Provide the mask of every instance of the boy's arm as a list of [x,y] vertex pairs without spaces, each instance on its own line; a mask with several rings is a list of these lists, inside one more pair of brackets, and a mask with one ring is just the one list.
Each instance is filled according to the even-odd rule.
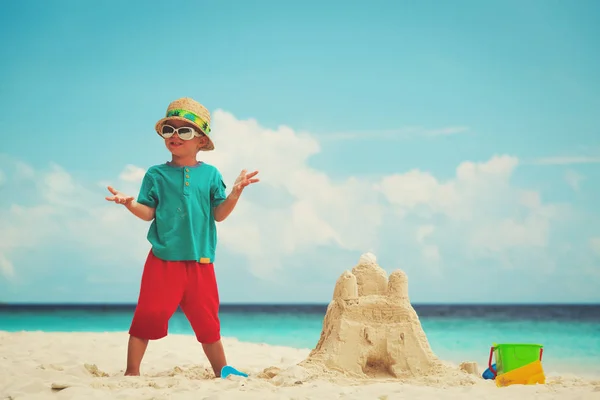
[[239,198],[239,194],[235,195],[233,190],[227,197],[224,201],[214,208],[214,217],[217,222],[220,222],[224,220],[228,217],[235,207]]
[[133,196],[129,196],[124,194],[110,186],[108,186],[108,190],[112,193],[112,196],[107,196],[106,200],[114,202],[118,204],[122,204],[133,214],[139,218],[146,221],[150,221],[154,219],[155,213],[155,208],[139,203],[135,200]]
[[152,221],[155,216],[155,208],[154,208],[141,204],[134,200],[133,200],[125,204],[126,208],[133,214],[139,218],[145,221]]
[[258,170],[246,175],[246,170],[242,170],[235,182],[231,192],[220,204],[215,207],[213,212],[215,220],[219,223],[228,217],[235,207],[241,194],[242,194],[244,188],[250,184],[258,182],[259,178],[252,178],[258,174]]

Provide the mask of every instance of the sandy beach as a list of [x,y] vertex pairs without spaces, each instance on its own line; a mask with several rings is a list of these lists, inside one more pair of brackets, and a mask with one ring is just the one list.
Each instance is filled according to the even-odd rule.
[[600,399],[600,380],[547,375],[545,384],[497,387],[494,381],[485,380],[480,376],[485,367],[476,365],[469,359],[457,366],[439,358],[432,350],[417,314],[411,304],[408,295],[408,279],[403,271],[397,270],[388,275],[377,263],[373,254],[365,254],[351,271],[344,271],[337,280],[323,322],[320,338],[311,350],[241,342],[233,338],[223,338],[229,364],[247,373],[248,377],[230,376],[225,379],[215,378],[201,347],[192,335],[170,335],[160,340],[151,342],[142,365],[142,377],[127,377],[123,376],[126,357],[127,333],[88,333],[0,332],[0,394],[2,399],[258,399],[370,399],[387,400],[404,398],[419,399],[500,399],[504,397],[530,399]]
[[[141,377],[123,377],[127,337],[127,333],[55,333],[33,332],[10,333],[0,332],[0,399],[323,399],[462,399],[466,398],[481,399],[521,398],[552,399],[600,399],[600,381],[571,378],[549,377],[545,385],[497,388],[494,383],[475,377],[459,381],[435,381],[419,383],[388,381],[364,381],[338,377],[323,376],[305,381],[294,370],[294,366],[306,358],[310,350],[289,348],[239,342],[234,339],[223,339],[230,363],[250,374],[249,378],[213,379],[209,364],[192,336],[171,335],[150,345],[144,363]],[[268,380],[261,372],[268,367],[276,367],[289,372],[282,380]]]

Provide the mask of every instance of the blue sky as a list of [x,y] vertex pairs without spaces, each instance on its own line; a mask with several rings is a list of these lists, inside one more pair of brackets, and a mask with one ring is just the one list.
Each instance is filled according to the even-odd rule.
[[596,114],[600,107],[599,2],[517,1],[399,2],[252,2],[236,1],[126,2],[27,1],[2,4],[0,15],[1,50],[0,119],[6,133],[0,151],[0,302],[135,302],[147,246],[145,235],[148,225],[104,200],[106,183],[136,195],[144,170],[170,156],[152,128],[171,100],[190,95],[211,109],[217,150],[200,158],[218,167],[231,186],[241,168],[259,169],[262,182],[248,191],[230,219],[220,226],[218,274],[223,302],[328,302],[338,275],[354,266],[363,252],[372,251],[388,272],[400,267],[408,273],[413,302],[600,302],[600,186],[600,124]]

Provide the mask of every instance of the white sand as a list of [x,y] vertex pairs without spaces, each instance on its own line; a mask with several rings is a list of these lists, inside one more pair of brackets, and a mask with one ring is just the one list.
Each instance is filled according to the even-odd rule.
[[589,380],[578,378],[548,377],[544,385],[496,387],[495,382],[481,379],[482,368],[468,362],[461,368],[438,359],[431,349],[418,317],[408,298],[408,279],[402,271],[395,271],[389,276],[377,265],[374,255],[363,255],[352,271],[345,271],[338,280],[324,320],[321,338],[314,349],[297,349],[240,342],[230,338],[223,339],[229,364],[250,374],[248,378],[215,379],[201,348],[192,335],[171,335],[161,340],[151,342],[143,362],[141,377],[123,377],[127,340],[127,333],[84,333],[0,332],[0,399],[227,399],[371,399],[380,400],[403,399],[516,399],[600,399],[600,380]]
[[[214,379],[208,363],[193,336],[173,335],[150,344],[143,364],[142,377],[123,377],[127,338],[127,333],[49,333],[35,332],[13,333],[0,332],[0,399],[232,399],[375,399],[500,399],[507,394],[509,399],[600,399],[600,381],[566,380],[551,378],[545,385],[498,388],[490,381],[476,378],[473,384],[454,386],[455,382],[426,382],[418,383],[353,381],[347,378],[319,378],[296,384],[293,368],[289,371],[282,387],[258,377],[265,367],[274,366],[285,370],[303,360],[309,353],[308,349],[303,350],[239,342],[234,339],[223,339],[230,363],[250,374],[250,378]],[[53,386],[66,388],[59,391],[52,391]]]

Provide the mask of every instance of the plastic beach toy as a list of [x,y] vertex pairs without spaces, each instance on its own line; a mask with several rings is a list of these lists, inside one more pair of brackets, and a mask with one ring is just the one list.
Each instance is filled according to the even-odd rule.
[[[539,344],[495,344],[491,347],[488,365],[491,372],[495,375],[505,374],[513,370],[542,359],[543,350],[543,346]],[[492,368],[492,357],[495,356],[496,360],[497,368]]]
[[[483,374],[483,379],[494,379],[497,386],[506,386],[514,384],[541,384],[545,383],[545,376],[541,362],[543,351],[543,346],[538,344],[494,344],[491,348],[488,363],[489,368]],[[495,354],[496,364],[492,364],[492,359]]]
[[483,378],[487,380],[494,380],[496,376],[495,372],[492,372],[497,370],[497,367],[495,363],[494,363],[487,369],[486,369],[482,375]]
[[515,384],[530,385],[541,384],[545,384],[545,375],[540,359],[533,362],[512,370],[506,373],[497,375],[495,381],[497,387],[503,387]]
[[231,366],[226,365],[222,368],[221,373],[221,377],[222,379],[226,379],[229,375],[233,375],[245,377],[249,376],[245,373],[240,371]]

